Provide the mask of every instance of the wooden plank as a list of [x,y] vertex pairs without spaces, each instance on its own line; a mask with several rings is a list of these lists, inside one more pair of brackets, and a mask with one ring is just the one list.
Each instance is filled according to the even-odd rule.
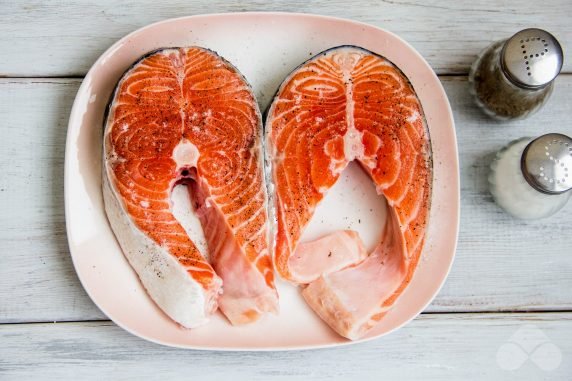
[[455,262],[447,282],[432,306],[431,311],[538,310],[556,310],[572,308],[572,296],[568,290],[572,288],[572,264],[568,259],[572,244],[572,202],[554,216],[540,221],[523,221],[512,218],[496,205],[488,190],[489,165],[498,150],[512,140],[525,136],[535,137],[550,132],[560,132],[572,137],[572,127],[565,116],[572,110],[572,100],[568,95],[572,89],[572,75],[558,78],[553,95],[543,109],[528,119],[506,123],[495,122],[482,114],[469,94],[466,77],[441,78],[451,104],[455,120],[460,158],[461,184],[461,216],[458,248]]
[[[55,2],[4,0],[1,7],[3,17],[0,23],[0,49],[2,56],[0,63],[0,76],[82,76],[104,50],[126,34],[150,23],[169,18],[208,13],[251,11],[279,11],[302,12],[343,17],[372,24],[392,31],[411,43],[429,62],[439,74],[466,73],[476,54],[492,41],[508,37],[524,27],[541,27],[553,32],[565,46],[572,47],[572,24],[569,19],[572,9],[572,2],[565,0],[552,0],[523,2],[518,0],[450,1],[431,0],[417,3],[409,0],[388,0],[381,2],[362,0],[353,1],[331,0],[308,1],[302,0],[282,0],[270,2],[251,0],[229,2],[222,0],[191,2],[184,0],[161,2],[151,0],[118,2],[111,0],[93,1],[79,0]],[[564,71],[572,71],[572,49],[565,49]]]
[[533,380],[545,379],[558,380],[568,379],[572,371],[572,362],[568,360],[572,349],[572,313],[543,313],[539,314],[454,314],[424,315],[396,332],[379,339],[348,347],[309,351],[275,352],[223,352],[194,351],[169,348],[141,340],[108,322],[0,325],[0,378],[7,380],[33,379],[54,380],[73,378],[82,380],[160,378],[166,379],[191,378],[204,381],[228,379],[230,373],[237,380],[320,380],[343,379],[361,380],[398,379],[418,379],[422,374],[423,380],[463,379],[502,380],[506,379]]
[[[511,139],[526,135],[539,135],[553,130],[572,135],[572,129],[566,116],[572,108],[572,99],[566,95],[572,91],[572,75],[559,78],[553,98],[542,111],[527,120],[508,124],[496,124],[485,118],[473,104],[468,94],[465,77],[443,77],[442,81],[450,98],[455,115],[461,156],[462,192],[462,218],[457,257],[448,281],[439,295],[427,310],[434,312],[519,310],[557,310],[572,309],[572,267],[568,256],[571,247],[572,203],[557,215],[542,222],[523,222],[512,219],[494,204],[487,190],[486,177],[491,154]],[[69,257],[65,233],[63,190],[63,156],[67,121],[72,101],[80,82],[75,79],[41,80],[6,80],[0,80],[0,114],[3,118],[3,138],[0,143],[0,236],[0,322],[26,322],[106,319],[104,315],[89,300],[78,281]]]
[[0,114],[4,120],[2,138],[0,142],[0,250],[0,321],[30,321],[64,319],[104,318],[103,314],[92,304],[80,285],[72,265],[66,241],[63,190],[65,138],[69,114],[74,97],[80,84],[80,80],[1,80],[0,85]]

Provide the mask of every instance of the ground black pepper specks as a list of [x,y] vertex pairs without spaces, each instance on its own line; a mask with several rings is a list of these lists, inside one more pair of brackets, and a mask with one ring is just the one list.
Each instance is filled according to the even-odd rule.
[[500,56],[503,43],[504,42],[500,41],[488,48],[475,63],[471,73],[471,77],[474,88],[474,92],[480,106],[485,108],[488,112],[501,119],[512,119],[526,116],[539,108],[545,101],[550,94],[551,90],[551,85],[540,89],[525,89],[514,84],[506,77],[501,68],[501,58]]

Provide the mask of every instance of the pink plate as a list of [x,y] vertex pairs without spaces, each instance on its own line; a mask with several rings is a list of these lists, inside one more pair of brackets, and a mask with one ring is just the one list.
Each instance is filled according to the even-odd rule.
[[[107,50],[96,62],[86,76],[77,94],[70,117],[65,158],[65,199],[68,240],[75,268],[86,291],[98,307],[117,324],[133,334],[154,342],[176,347],[225,350],[277,350],[324,347],[351,343],[333,332],[305,305],[296,287],[279,282],[280,304],[281,313],[277,316],[269,316],[250,326],[232,327],[221,315],[216,315],[208,325],[191,331],[181,328],[160,311],[146,294],[137,277],[124,257],[108,223],[102,201],[101,178],[103,114],[110,95],[120,76],[137,58],[150,51],[162,47],[198,45],[214,50],[234,64],[252,85],[263,111],[281,82],[292,69],[316,53],[332,47],[346,44],[361,46],[384,56],[396,64],[408,76],[419,96],[426,115],[432,140],[434,167],[433,195],[429,229],[422,260],[411,282],[394,307],[378,325],[361,341],[379,337],[400,327],[415,317],[431,302],[446,278],[454,257],[459,223],[459,177],[457,147],[452,113],[445,93],[437,77],[425,60],[409,45],[398,37],[386,31],[366,24],[335,18],[302,14],[276,13],[238,13],[193,16],[163,21],[140,29],[123,38]],[[331,229],[351,227],[358,230],[371,249],[380,232],[380,225],[385,219],[385,203],[376,196],[371,183],[356,165],[351,165],[332,189],[320,207],[305,235],[305,239]],[[337,202],[341,199],[352,200],[350,204]]]

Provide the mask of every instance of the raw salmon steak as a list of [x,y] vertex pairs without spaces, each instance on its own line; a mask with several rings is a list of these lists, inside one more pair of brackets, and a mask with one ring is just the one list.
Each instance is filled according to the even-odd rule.
[[[257,103],[248,84],[236,68],[213,52],[200,47],[163,49],[151,53],[138,61],[120,79],[109,106],[104,135],[104,199],[109,221],[125,255],[152,299],[168,316],[185,327],[191,328],[205,324],[218,306],[232,324],[253,322],[266,312],[277,312],[278,304],[271,261],[268,250],[267,196],[262,163],[261,118]],[[171,192],[176,185],[186,185],[195,213],[200,221],[208,247],[208,261],[173,214]]]
[[[325,51],[301,65],[285,79],[268,111],[266,125],[267,161],[271,170],[272,207],[276,226],[274,237],[274,264],[280,275],[291,282],[305,284],[302,294],[313,310],[340,335],[353,339],[364,336],[395,302],[411,280],[422,251],[429,211],[432,177],[430,140],[420,102],[405,75],[389,61],[378,55],[359,47],[343,46]],[[300,238],[316,207],[347,166],[354,159],[369,175],[378,193],[386,198],[389,210],[386,226],[380,228],[383,238],[377,247],[363,260],[347,263],[347,259],[356,256],[351,250],[346,250],[347,255],[325,256],[319,253],[340,251],[335,239],[325,241],[321,250],[298,250]],[[309,283],[307,271],[300,271],[299,262],[309,265],[313,272]],[[347,238],[355,239],[358,248],[362,241],[358,234]]]

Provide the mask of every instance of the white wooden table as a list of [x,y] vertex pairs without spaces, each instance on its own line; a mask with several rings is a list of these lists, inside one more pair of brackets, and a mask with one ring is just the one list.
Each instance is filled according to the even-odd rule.
[[[264,1],[129,1],[119,5],[113,0],[56,2],[0,0],[0,380],[43,379],[139,379],[144,376],[203,380],[334,379],[424,378],[429,379],[572,379],[572,203],[552,218],[538,222],[515,221],[496,206],[487,190],[487,168],[494,152],[513,138],[550,132],[572,133],[572,2],[568,0],[520,1],[495,0],[431,1],[279,1],[268,4]],[[444,288],[424,313],[407,326],[381,339],[344,348],[298,352],[228,353],[177,350],[153,344],[130,335],[110,322],[87,297],[74,272],[66,243],[63,198],[63,171],[65,136],[71,104],[84,74],[99,55],[116,40],[131,31],[157,20],[185,15],[248,10],[284,10],[340,16],[374,24],[399,34],[421,52],[440,76],[455,114],[461,165],[462,215],[457,258]],[[541,112],[524,121],[498,125],[485,117],[474,105],[467,91],[467,71],[475,55],[489,43],[529,26],[543,27],[556,35],[565,47],[565,64],[552,99]]]

